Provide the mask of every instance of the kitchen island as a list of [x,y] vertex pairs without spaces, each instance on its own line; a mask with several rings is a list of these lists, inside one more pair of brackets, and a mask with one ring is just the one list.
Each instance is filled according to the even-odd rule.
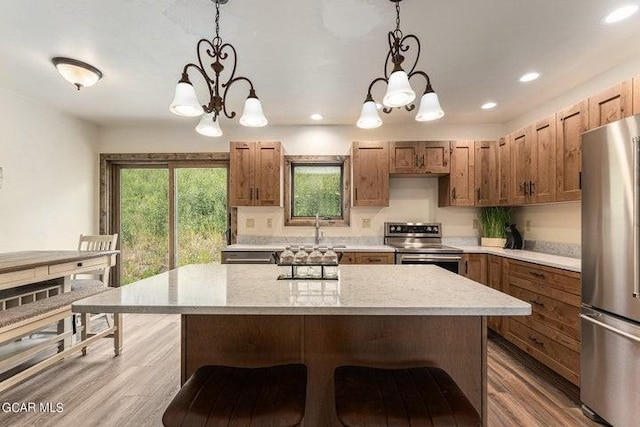
[[333,371],[338,365],[353,364],[394,367],[428,365],[444,368],[459,385],[486,421],[486,315],[527,315],[532,312],[529,304],[437,267],[428,265],[340,265],[339,280],[277,280],[280,269],[275,265],[209,265],[186,266],[74,303],[74,312],[173,313],[182,314],[181,365],[182,383],[200,366],[207,364],[223,364],[239,366],[263,366],[281,363],[304,362],[309,369],[306,426],[340,425],[334,415],[333,388]]

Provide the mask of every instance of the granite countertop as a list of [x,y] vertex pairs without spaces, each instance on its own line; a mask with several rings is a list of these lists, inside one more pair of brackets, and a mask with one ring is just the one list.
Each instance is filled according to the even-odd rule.
[[[308,249],[315,245],[311,243],[302,244],[298,243],[273,243],[271,244],[259,244],[254,245],[248,244],[233,244],[224,248],[223,251],[263,251],[267,252],[282,251],[286,246],[297,247],[301,245]],[[349,244],[338,244],[334,245],[330,243],[322,243],[317,246],[325,248],[332,245],[335,251],[348,252],[396,252],[393,247],[385,245],[365,245],[357,244],[353,245]]]
[[466,253],[483,253],[501,256],[517,260],[534,263],[546,266],[558,268],[580,273],[581,271],[581,259],[560,256],[524,250],[517,250],[497,248],[481,246],[455,246],[461,249]]
[[231,265],[203,264],[185,266],[73,303],[73,312],[94,312],[259,315],[453,315],[457,316],[500,315],[527,315],[531,313],[530,304],[433,265],[340,265],[339,280],[276,280],[280,267],[273,265]]

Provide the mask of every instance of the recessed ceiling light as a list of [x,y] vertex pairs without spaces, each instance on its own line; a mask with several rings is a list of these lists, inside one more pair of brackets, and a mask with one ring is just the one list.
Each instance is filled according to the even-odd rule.
[[529,82],[538,79],[540,76],[540,74],[536,72],[529,72],[531,73],[527,73],[520,77],[519,81],[522,82]]
[[310,118],[311,119],[315,121],[323,120],[324,118],[324,116],[318,113],[315,113],[311,115]]
[[497,103],[493,102],[487,102],[481,106],[482,109],[487,110],[495,108],[497,105]]
[[605,24],[609,24],[616,23],[628,18],[638,11],[639,6],[635,4],[630,4],[632,5],[627,5],[619,8],[613,11],[603,18],[602,22]]

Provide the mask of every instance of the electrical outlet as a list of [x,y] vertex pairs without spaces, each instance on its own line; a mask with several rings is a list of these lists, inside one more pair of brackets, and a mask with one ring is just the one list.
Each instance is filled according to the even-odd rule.
[[255,220],[253,218],[249,218],[245,220],[245,224],[246,228],[254,228],[255,224]]
[[525,231],[531,231],[531,222],[530,220],[526,220],[525,223]]
[[472,228],[474,229],[478,229],[478,220],[476,219],[475,218],[472,222]]
[[363,218],[362,221],[362,228],[371,228],[371,219],[369,218]]
[[266,224],[267,228],[272,228],[273,226],[273,219],[271,218],[267,218]]

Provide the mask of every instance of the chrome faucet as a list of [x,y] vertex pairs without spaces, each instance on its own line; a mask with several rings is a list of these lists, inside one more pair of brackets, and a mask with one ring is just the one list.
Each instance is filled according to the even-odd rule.
[[321,239],[322,239],[322,235],[319,230],[320,230],[320,218],[318,213],[316,213],[315,218],[315,235],[314,242],[317,246],[319,244]]

